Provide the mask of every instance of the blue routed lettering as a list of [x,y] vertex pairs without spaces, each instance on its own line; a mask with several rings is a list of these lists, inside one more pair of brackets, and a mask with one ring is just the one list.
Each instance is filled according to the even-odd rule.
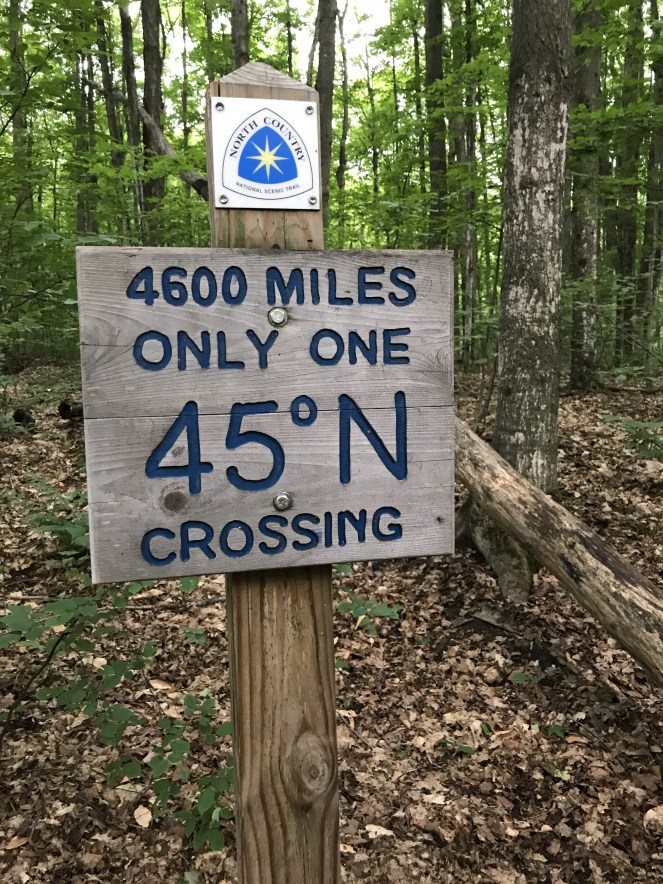
[[377,334],[375,330],[369,330],[369,342],[367,344],[356,331],[350,331],[348,337],[348,349],[349,363],[353,365],[357,364],[357,351],[359,350],[363,356],[370,365],[376,365],[378,356],[377,349]]
[[371,296],[366,293],[371,290],[376,291],[382,289],[382,282],[377,280],[370,281],[365,278],[369,275],[384,274],[384,267],[361,267],[358,272],[358,304],[385,304],[384,296],[378,295]]
[[395,292],[389,292],[389,301],[396,306],[402,307],[410,304],[416,299],[416,291],[413,285],[405,281],[400,277],[404,276],[407,279],[415,280],[416,276],[416,272],[406,267],[395,267],[390,273],[390,282],[397,288],[406,293],[406,297],[399,298]]
[[324,512],[324,544],[326,548],[330,548],[333,544],[333,521],[332,523],[333,516],[331,512]]
[[279,296],[283,305],[288,305],[293,295],[296,294],[296,300],[297,304],[304,304],[304,290],[302,270],[298,268],[292,269],[287,283],[286,283],[278,267],[269,267],[266,272],[267,299],[270,306],[276,304],[276,289],[278,288]]
[[[222,282],[222,296],[225,303],[232,306],[241,304],[245,299],[247,292],[247,283],[245,275],[242,269],[236,266],[231,266],[225,270]],[[233,294],[233,283],[236,290]]]
[[352,305],[353,301],[352,297],[347,297],[337,296],[337,281],[336,272],[333,268],[327,271],[328,285],[328,303],[331,305]]
[[241,475],[235,466],[227,467],[226,474],[228,479],[234,487],[244,491],[254,491],[265,490],[276,484],[283,473],[285,465],[285,455],[282,447],[276,439],[262,432],[256,431],[241,431],[241,424],[244,417],[277,412],[279,407],[275,401],[242,404],[236,403],[232,405],[226,440],[226,449],[234,450],[244,445],[252,443],[264,446],[272,454],[273,464],[268,475],[262,479],[247,479]]
[[[345,347],[343,339],[340,334],[333,330],[329,329],[321,329],[314,334],[310,344],[309,351],[312,358],[318,365],[336,365],[341,359],[343,355]],[[336,347],[336,351],[332,356],[324,357],[320,354],[319,350],[320,342],[325,338],[330,338],[334,343]]]
[[175,533],[169,529],[157,528],[146,532],[141,541],[141,553],[144,559],[148,564],[156,566],[164,566],[173,562],[176,558],[176,554],[173,550],[164,557],[158,557],[151,551],[151,542],[153,538],[162,537],[171,540],[175,540]]
[[[157,371],[163,369],[169,364],[172,357],[172,346],[168,337],[163,333],[156,331],[149,331],[141,334],[137,337],[133,347],[133,355],[136,362],[140,367],[150,371]],[[163,353],[160,359],[156,362],[149,361],[144,355],[143,350],[145,344],[154,341],[161,345],[163,349]]]
[[[214,273],[207,267],[201,266],[194,272],[191,283],[191,292],[193,300],[196,304],[206,307],[214,304],[217,297],[217,282]],[[207,294],[203,296],[201,288],[201,282],[205,280],[207,287]]]
[[342,484],[348,484],[351,479],[351,422],[354,421],[376,452],[381,461],[393,476],[399,480],[404,480],[407,476],[407,429],[406,398],[404,393],[400,391],[395,394],[394,401],[396,416],[396,457],[391,455],[382,440],[357,404],[350,396],[342,393],[339,397],[340,418],[339,423],[339,457],[340,479]]
[[161,279],[161,285],[164,299],[169,305],[179,306],[186,303],[188,296],[186,285],[182,280],[186,279],[187,273],[186,269],[179,267],[168,267],[162,272]]
[[357,532],[357,541],[364,544],[366,536],[366,527],[367,511],[363,508],[356,517],[351,511],[345,510],[338,513],[338,538],[339,546],[345,546],[347,542],[346,535],[346,523],[349,522]]
[[[201,474],[212,472],[214,466],[210,463],[201,461],[199,434],[198,407],[196,402],[190,401],[185,405],[160,442],[151,453],[146,462],[145,471],[148,478],[175,477],[183,477],[188,478],[190,494],[198,494],[201,490]],[[171,465],[163,466],[162,461],[174,446],[182,432],[186,432],[189,462],[184,465]]]
[[391,338],[406,336],[410,334],[410,327],[383,330],[383,360],[385,365],[400,364],[409,364],[410,360],[409,356],[393,356],[394,352],[408,352],[408,344],[401,342],[394,342]]
[[[190,549],[200,549],[208,559],[212,559],[216,558],[216,554],[211,548],[209,544],[213,540],[214,534],[213,528],[205,522],[196,520],[192,520],[181,523],[180,527],[180,555],[182,563],[190,561]],[[197,538],[192,538],[190,532],[193,530],[201,530],[204,536]]]
[[401,514],[399,510],[393,507],[385,506],[377,509],[373,515],[372,520],[372,532],[375,539],[382,541],[391,541],[400,539],[403,534],[403,526],[399,523],[391,522],[387,527],[389,533],[385,533],[380,527],[380,521],[383,516],[390,516],[393,518],[400,518]]
[[201,343],[200,347],[192,339],[186,331],[177,331],[178,371],[184,371],[187,367],[187,350],[194,356],[201,368],[205,369],[209,369],[211,351],[210,340],[210,333],[206,331],[201,332]]
[[319,305],[320,301],[319,286],[319,272],[316,268],[310,270],[311,301],[313,305]]
[[[132,279],[127,288],[127,298],[145,301],[147,306],[151,306],[159,296],[158,292],[154,289],[153,276],[153,268],[148,266],[140,270]],[[139,291],[142,284],[143,290]]]
[[306,543],[296,539],[292,543],[293,548],[299,551],[304,551],[316,548],[320,542],[320,533],[304,526],[302,522],[307,521],[314,525],[318,525],[321,519],[317,516],[309,513],[302,513],[297,515],[293,518],[291,527],[294,532],[299,535],[308,538]]
[[227,359],[226,350],[226,336],[224,331],[217,332],[217,347],[218,369],[242,369],[245,367],[245,363],[240,360],[233,361]]
[[278,527],[283,528],[287,527],[288,523],[287,518],[277,515],[269,515],[260,519],[259,524],[259,531],[266,537],[270,539],[277,540],[277,546],[269,546],[264,542],[259,542],[259,547],[260,551],[267,555],[275,555],[284,551],[287,545],[286,537],[280,532],[271,527],[269,523],[275,523]]
[[[316,420],[318,412],[316,403],[310,396],[302,395],[292,401],[290,408],[291,419],[295,425],[304,427],[309,426]],[[300,413],[302,406],[306,408],[308,413],[303,418]]]
[[[225,555],[231,558],[240,558],[250,553],[253,547],[254,537],[251,527],[242,521],[238,520],[232,520],[225,525],[221,531],[220,536],[220,548]],[[228,540],[230,533],[236,529],[240,531],[244,534],[244,546],[240,549],[234,549],[230,547]]]
[[278,336],[278,332],[275,328],[271,331],[266,341],[263,343],[253,329],[247,329],[246,334],[249,340],[257,350],[259,357],[259,369],[267,369],[268,363],[267,354],[275,342]]

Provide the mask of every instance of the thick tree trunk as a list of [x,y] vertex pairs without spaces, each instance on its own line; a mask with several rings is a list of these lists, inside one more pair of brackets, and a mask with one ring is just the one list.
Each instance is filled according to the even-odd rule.
[[[498,364],[498,396],[493,444],[497,451],[523,475],[548,492],[556,487],[557,423],[560,349],[559,326],[562,259],[562,225],[565,160],[568,114],[567,82],[570,56],[570,0],[514,0],[508,107],[509,126],[503,199],[504,247]],[[471,522],[474,540],[499,573],[500,588],[508,602],[524,603],[532,581],[525,553],[497,531],[487,528],[475,508]]]
[[248,5],[247,0],[230,0],[231,26],[231,37],[232,41],[234,65],[236,69],[248,63],[250,58],[249,53],[249,26]]
[[319,0],[318,22],[319,26],[319,47],[318,66],[315,87],[319,95],[321,175],[321,186],[325,228],[327,225],[327,212],[329,196],[329,183],[331,163],[333,126],[332,119],[335,60],[335,41],[337,10],[337,0]]
[[428,121],[428,146],[431,201],[428,242],[430,248],[446,248],[447,165],[446,146],[446,124],[443,102],[440,91],[443,72],[443,0],[425,0],[425,64],[426,102]]
[[655,683],[663,686],[663,593],[588,527],[540,490],[525,480],[460,420],[456,418],[456,473],[490,519],[534,554],[584,608],[588,610],[604,627],[643,667]]
[[497,415],[493,443],[497,451],[522,474],[543,490],[553,490],[556,485],[557,418],[559,387],[559,322],[561,274],[561,239],[568,107],[567,86],[570,51],[570,0],[514,0],[512,47],[509,81],[509,123],[504,192],[504,261],[502,281]]
[[[601,56],[601,44],[595,38],[602,24],[601,14],[597,10],[589,8],[575,16],[575,31],[578,36],[585,36],[575,45],[573,71],[573,101],[575,108],[585,108],[576,118],[574,140],[569,153],[569,163],[573,171],[573,204],[571,222],[571,259],[570,274],[575,283],[573,291],[571,364],[570,381],[572,389],[587,390],[596,384],[596,292],[598,257],[599,209],[597,188],[599,176],[598,132],[594,116],[599,107]],[[587,43],[588,32],[594,38]]]

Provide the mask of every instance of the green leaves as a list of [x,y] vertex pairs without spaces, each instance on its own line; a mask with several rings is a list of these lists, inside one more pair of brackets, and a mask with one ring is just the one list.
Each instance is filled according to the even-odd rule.
[[663,460],[663,421],[641,421],[605,413],[602,418],[605,422],[617,425],[626,432],[631,443],[637,450],[642,457]]
[[357,621],[357,625],[373,636],[377,635],[377,630],[375,622],[375,618],[382,618],[398,620],[400,615],[401,605],[390,606],[383,602],[379,602],[373,597],[366,600],[361,599],[347,590],[339,590],[339,597],[344,599],[337,604],[337,608],[340,613],[349,612]]

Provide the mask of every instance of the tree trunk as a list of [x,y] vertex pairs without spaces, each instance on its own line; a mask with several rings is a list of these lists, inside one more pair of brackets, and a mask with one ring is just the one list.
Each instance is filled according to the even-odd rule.
[[[85,97],[85,105],[87,132],[87,140],[86,157],[89,163],[93,161],[96,145],[96,131],[94,93],[90,83],[94,74],[92,55],[87,53],[85,60],[88,83],[83,89]],[[89,233],[96,234],[99,229],[97,215],[97,208],[99,203],[97,185],[98,181],[97,176],[88,169],[86,173],[87,192],[87,229]]]
[[249,62],[249,26],[248,7],[247,0],[230,0],[231,26],[231,35],[233,50],[233,57],[235,69],[241,67]]
[[443,100],[441,96],[441,83],[443,76],[443,0],[425,0],[425,48],[426,70],[426,100],[429,138],[428,143],[430,186],[432,197],[429,224],[428,242],[430,248],[446,248],[447,236],[446,232],[447,176],[446,135],[446,125]]
[[[149,130],[156,155],[174,157],[178,154],[168,140],[161,129],[147,112],[142,104],[138,104],[139,117],[145,128]],[[207,179],[198,173],[188,170],[181,170],[179,174],[182,180],[207,202],[209,198],[209,192]],[[113,93],[116,101],[128,104],[128,98],[116,89]],[[99,92],[104,92],[101,84],[91,81],[90,85]]]
[[346,221],[345,190],[347,163],[347,145],[349,129],[349,86],[347,49],[344,30],[345,18],[348,8],[349,0],[347,0],[342,14],[338,11],[338,24],[341,54],[342,98],[342,113],[341,134],[339,142],[339,156],[336,177],[338,192],[338,247],[342,250],[345,246],[345,225]]
[[333,125],[332,120],[335,59],[335,40],[337,9],[337,0],[319,0],[319,47],[318,66],[315,87],[319,95],[321,178],[321,186],[325,228],[328,222],[329,183],[332,152]]
[[380,157],[377,128],[375,94],[375,90],[372,79],[372,71],[370,65],[370,56],[366,45],[364,65],[365,65],[366,75],[367,96],[369,101],[370,115],[369,136],[370,142],[372,180],[372,190],[375,201],[379,195],[379,173]]
[[[599,209],[597,186],[599,177],[598,135],[595,115],[600,103],[601,43],[595,39],[602,24],[602,13],[588,6],[586,11],[578,12],[575,21],[575,34],[584,37],[575,45],[573,67],[573,101],[576,111],[574,139],[569,152],[569,163],[573,172],[573,206],[571,216],[571,250],[570,275],[574,281],[573,296],[570,386],[575,389],[588,390],[596,385],[596,294],[598,255]],[[593,37],[587,46],[588,31]]]
[[[617,365],[628,363],[633,355],[633,332],[637,238],[637,223],[639,183],[633,183],[637,180],[642,136],[642,127],[627,117],[622,123],[622,134],[619,140],[616,162],[616,175],[619,190],[618,207],[615,214],[616,240],[615,270],[617,277],[617,301],[615,335],[615,355]],[[641,98],[644,69],[644,55],[643,51],[644,31],[642,8],[642,0],[629,0],[629,12],[628,35],[624,61],[621,103],[622,111],[637,103]]]
[[[476,83],[473,76],[468,76],[465,100],[466,109],[465,118],[465,156],[466,192],[465,197],[466,217],[462,247],[464,310],[463,359],[464,367],[469,370],[474,362],[474,323],[478,307],[477,302],[478,242],[475,222],[477,202],[475,185],[476,173]],[[476,55],[476,13],[474,0],[465,0],[465,60],[468,71]]]
[[416,18],[411,21],[413,44],[415,113],[417,124],[418,152],[419,164],[419,189],[422,194],[427,193],[426,180],[425,125],[423,118],[422,85],[421,59],[419,30],[420,22]]
[[141,158],[139,149],[140,141],[139,105],[135,71],[132,21],[127,9],[119,5],[122,43],[122,70],[126,93],[126,117],[127,137],[131,150],[131,158],[133,174],[134,204],[137,218],[136,225],[140,231],[140,238],[143,239],[144,227],[144,205]]
[[523,478],[462,422],[456,418],[456,473],[491,520],[529,549],[585,609],[589,611],[604,627],[643,667],[656,684],[663,685],[663,594],[653,583],[643,576],[587,526]]
[[509,124],[504,191],[504,241],[497,408],[494,447],[512,466],[546,492],[556,487],[557,419],[559,388],[559,322],[561,274],[561,239],[568,108],[567,85],[570,51],[570,0],[514,0],[512,50],[509,77]]
[[[159,0],[141,0],[143,44],[144,80],[144,99],[143,104],[147,112],[160,128],[163,100],[162,85],[163,60],[160,43],[161,13]],[[158,153],[153,142],[149,128],[143,127],[143,142],[145,149],[145,169],[147,174],[143,186],[144,208],[148,214],[148,227],[150,244],[157,245],[160,237],[160,223],[150,218],[150,213],[159,207],[165,194],[165,180],[160,177],[156,178],[150,175],[149,155]]]
[[288,70],[289,77],[293,77],[293,40],[292,17],[292,11],[290,3],[290,0],[286,0],[286,26],[287,48]]
[[9,0],[7,15],[9,32],[10,75],[8,86],[12,93],[12,101],[15,107],[12,117],[12,145],[15,180],[16,208],[17,212],[26,212],[31,214],[33,210],[33,193],[31,181],[31,164],[29,134],[27,118],[23,106],[28,85],[24,60],[23,41],[23,21],[20,0]]
[[[547,491],[556,488],[557,423],[560,357],[559,328],[562,257],[562,225],[565,159],[568,116],[567,82],[570,56],[570,0],[514,0],[508,106],[509,125],[503,198],[504,246],[498,363],[498,396],[493,446],[508,462],[537,486]],[[501,592],[510,603],[523,603],[529,594],[531,575],[526,556],[509,538],[486,526],[474,503],[473,537],[498,572]]]
[[637,295],[638,337],[646,357],[651,358],[656,326],[656,311],[663,270],[663,50],[661,42],[663,38],[663,28],[657,0],[651,0],[652,38],[651,42],[653,79],[651,97],[654,113],[648,159],[645,220]]
[[95,0],[95,5],[97,12],[97,37],[98,57],[101,73],[102,82],[104,89],[104,97],[110,140],[115,146],[111,152],[111,163],[115,169],[120,169],[124,161],[124,152],[121,148],[122,144],[122,135],[113,94],[113,82],[109,54],[108,42],[106,30],[106,12],[101,0]]

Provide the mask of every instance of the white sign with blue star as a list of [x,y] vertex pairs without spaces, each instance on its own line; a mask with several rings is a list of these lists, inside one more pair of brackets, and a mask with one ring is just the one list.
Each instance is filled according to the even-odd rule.
[[318,109],[316,104],[300,101],[233,98],[211,98],[212,144],[216,208],[242,208],[316,210],[320,208]]

